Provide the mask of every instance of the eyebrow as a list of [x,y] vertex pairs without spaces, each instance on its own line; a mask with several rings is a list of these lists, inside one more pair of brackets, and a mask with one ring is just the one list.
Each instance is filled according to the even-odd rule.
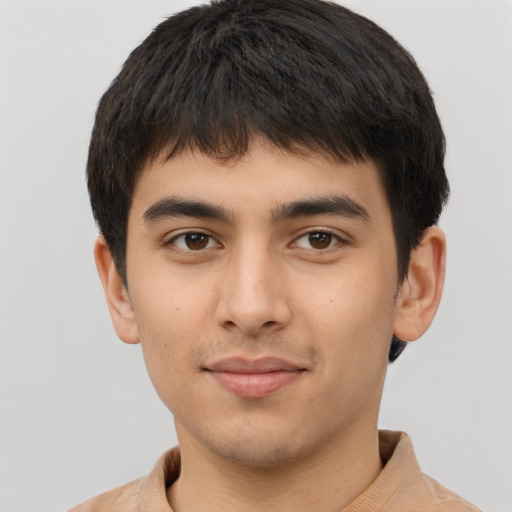
[[231,217],[225,209],[207,202],[199,200],[188,200],[172,197],[168,197],[159,201],[153,205],[144,213],[143,218],[146,223],[153,224],[158,222],[167,218],[182,217],[188,217],[212,219],[229,222]]
[[[369,217],[368,211],[361,205],[345,195],[321,197],[303,199],[279,206],[271,212],[272,221],[276,224],[290,219],[323,214],[349,217],[368,221]],[[200,200],[190,200],[174,197],[168,197],[159,201],[146,210],[143,216],[145,223],[154,224],[167,218],[188,217],[218,220],[224,222],[231,223],[233,216],[227,210],[219,206]]]
[[296,201],[280,206],[273,212],[272,217],[274,223],[278,223],[287,220],[300,217],[325,214],[330,215],[343,216],[368,221],[370,217],[367,210],[361,205],[345,195],[338,195],[334,196],[312,198]]

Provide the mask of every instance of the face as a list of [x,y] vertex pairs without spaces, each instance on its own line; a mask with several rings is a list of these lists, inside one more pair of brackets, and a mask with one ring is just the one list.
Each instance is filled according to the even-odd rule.
[[391,215],[377,167],[371,162],[344,165],[317,154],[294,156],[262,142],[255,143],[242,159],[222,164],[198,153],[188,153],[167,161],[155,162],[145,169],[134,192],[128,226],[127,257],[128,295],[150,377],[162,400],[173,413],[180,442],[195,443],[215,455],[253,466],[271,466],[300,458],[346,438],[375,428],[396,311],[397,275],[395,246]]

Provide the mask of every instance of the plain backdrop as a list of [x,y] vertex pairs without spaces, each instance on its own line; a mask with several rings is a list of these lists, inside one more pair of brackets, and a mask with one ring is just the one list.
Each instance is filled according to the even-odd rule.
[[[121,344],[112,329],[91,254],[96,231],[90,212],[84,179],[88,141],[97,102],[127,56],[158,22],[173,12],[196,3],[184,0],[32,0],[0,0],[0,512],[62,511],[94,495],[146,474],[163,451],[176,443],[172,417],[155,395],[144,368],[140,347]],[[447,169],[452,188],[451,200],[441,222],[449,238],[446,291],[435,323],[424,338],[409,347],[389,371],[381,413],[380,426],[410,433],[423,470],[487,512],[512,512],[512,152],[512,0],[352,0],[344,3],[382,25],[412,52],[430,83],[448,139]]]

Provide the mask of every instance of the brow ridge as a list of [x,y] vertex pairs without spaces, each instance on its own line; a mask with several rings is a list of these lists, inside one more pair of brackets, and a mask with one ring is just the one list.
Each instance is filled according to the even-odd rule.
[[346,195],[335,195],[324,197],[316,197],[298,200],[278,207],[272,214],[273,222],[278,223],[287,220],[300,217],[325,214],[330,215],[338,215],[368,221],[370,217],[366,208]]
[[191,200],[174,197],[167,197],[154,204],[144,213],[143,218],[146,223],[153,224],[158,222],[167,218],[182,217],[189,217],[213,219],[229,222],[230,216],[224,208],[218,206],[202,200]]
[[[272,223],[277,224],[295,218],[317,215],[337,215],[369,221],[368,211],[361,205],[346,195],[336,195],[302,199],[278,206],[271,213]],[[192,200],[176,197],[166,197],[153,205],[144,213],[143,218],[147,224],[153,224],[168,218],[185,217],[203,218],[231,222],[232,217],[227,210],[217,205],[201,200]]]

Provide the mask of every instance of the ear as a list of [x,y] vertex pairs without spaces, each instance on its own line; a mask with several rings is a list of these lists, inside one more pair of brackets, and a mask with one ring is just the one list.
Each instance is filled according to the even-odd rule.
[[96,264],[100,279],[102,283],[109,310],[115,330],[121,340],[127,343],[134,344],[140,341],[134,313],[130,297],[126,288],[118,272],[109,248],[106,243],[105,239],[100,235],[96,241],[94,248],[94,255]]
[[441,298],[444,281],[446,260],[446,241],[443,231],[435,225],[425,231],[419,245],[412,251],[407,275],[402,284],[397,299],[397,311],[394,326],[394,335],[404,341],[414,341],[424,334],[432,322],[438,308]]

